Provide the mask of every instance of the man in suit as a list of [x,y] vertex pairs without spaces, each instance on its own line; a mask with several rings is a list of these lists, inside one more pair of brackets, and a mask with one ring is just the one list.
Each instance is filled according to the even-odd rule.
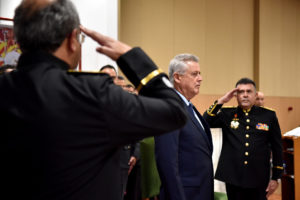
[[[15,9],[14,24],[14,33],[23,53],[20,57],[16,70],[0,76],[0,88],[1,92],[0,105],[1,137],[0,153],[1,157],[0,174],[2,185],[0,192],[1,199],[48,200],[97,200],[101,199],[114,200],[120,200],[120,149],[123,145],[131,143],[146,137],[157,135],[179,128],[186,123],[186,111],[182,108],[182,102],[180,98],[168,85],[167,76],[161,72],[146,54],[139,48],[134,48],[81,26],[77,11],[70,0],[25,0]],[[129,93],[114,84],[112,79],[104,73],[71,72],[67,70],[76,68],[80,57],[81,45],[83,41],[81,31],[100,44],[97,51],[106,55],[116,61],[130,81],[139,89],[140,95],[138,96]]]
[[[255,106],[256,94],[256,87],[255,82],[247,78],[242,78],[236,84],[237,87],[227,93],[219,99],[204,113],[204,117],[211,127],[222,128],[223,136],[223,145],[215,178],[226,183],[226,189],[229,200],[266,200],[276,189],[278,185],[277,180],[280,178],[283,171],[282,154],[281,133],[278,121],[275,112],[266,108]],[[229,101],[236,95],[238,107],[221,107]],[[270,155],[272,151],[273,161],[273,166],[271,180],[270,179]]]
[[202,79],[200,68],[197,57],[190,54],[181,54],[174,57],[171,61],[169,67],[169,77],[177,92],[185,103],[184,108],[189,111],[189,118],[187,123],[184,127],[168,133],[164,135],[155,137],[155,152],[157,165],[162,184],[160,195],[160,200],[213,200],[213,175],[212,154],[213,148],[211,135],[209,127],[195,107],[191,104],[190,100],[199,93],[200,86]]

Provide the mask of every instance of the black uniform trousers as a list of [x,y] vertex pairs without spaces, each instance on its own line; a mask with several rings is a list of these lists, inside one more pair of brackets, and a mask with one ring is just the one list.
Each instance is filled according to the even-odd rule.
[[265,190],[266,190],[266,187],[256,188],[245,188],[226,183],[226,189],[228,200],[267,200],[266,195],[267,194]]

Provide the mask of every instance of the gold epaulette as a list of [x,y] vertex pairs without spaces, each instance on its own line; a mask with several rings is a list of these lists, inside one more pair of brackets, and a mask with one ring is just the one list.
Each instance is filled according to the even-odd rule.
[[66,71],[71,74],[104,74],[104,72],[96,71],[81,71],[71,70]]
[[282,170],[284,169],[283,166],[274,166],[273,168],[279,169]]
[[157,69],[155,70],[150,73],[145,77],[141,80],[139,86],[137,88],[138,93],[142,88],[144,86],[151,80],[158,75],[164,72],[160,69]]
[[274,109],[266,107],[260,106],[258,107],[260,107],[271,111],[276,112]]
[[238,108],[235,106],[222,106],[222,108]]

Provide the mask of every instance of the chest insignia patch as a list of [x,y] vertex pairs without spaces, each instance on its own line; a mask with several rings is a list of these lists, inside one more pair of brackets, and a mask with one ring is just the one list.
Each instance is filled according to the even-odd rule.
[[269,131],[269,126],[267,124],[259,123],[256,125],[256,129],[260,130]]
[[235,114],[234,117],[231,122],[230,126],[232,129],[236,129],[240,126],[239,125],[238,119],[239,120],[237,117],[237,114]]

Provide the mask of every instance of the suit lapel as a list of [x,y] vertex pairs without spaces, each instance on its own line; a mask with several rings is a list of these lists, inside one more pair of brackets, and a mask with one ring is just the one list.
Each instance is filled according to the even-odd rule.
[[193,114],[189,112],[189,114],[190,118],[193,123],[198,129],[199,130],[202,137],[203,137],[207,144],[210,150],[212,150],[212,142],[210,130],[207,124],[195,107],[193,105],[193,108],[197,115],[203,126],[203,129],[199,122]]

